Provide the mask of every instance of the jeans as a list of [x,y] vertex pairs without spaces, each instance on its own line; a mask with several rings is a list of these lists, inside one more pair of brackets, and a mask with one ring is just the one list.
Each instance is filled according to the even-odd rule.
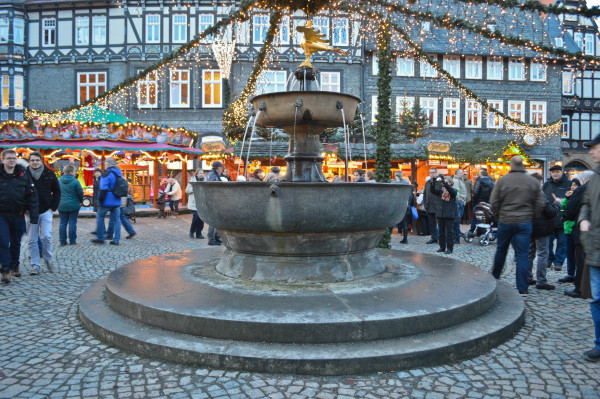
[[114,228],[114,237],[112,241],[118,243],[120,240],[121,220],[120,219],[120,206],[112,207],[104,207],[100,206],[97,213],[96,222],[97,223],[96,230],[97,238],[103,241],[105,240],[106,232],[106,228],[104,220],[105,216],[110,212],[110,219],[109,223],[113,224]]
[[190,229],[189,235],[198,238],[202,236],[202,231],[204,227],[204,223],[202,219],[198,215],[197,211],[193,211],[193,217]]
[[455,219],[451,218],[438,218],[439,234],[439,240],[440,248],[444,250],[453,250],[454,243],[453,226]]
[[537,285],[547,284],[546,274],[547,270],[547,262],[549,254],[549,241],[548,236],[544,237],[534,238],[532,237],[529,248],[529,258],[528,281],[534,281],[532,272],[534,260],[537,254],[536,273],[536,277]]
[[68,226],[68,238],[70,243],[72,244],[76,243],[77,235],[76,233],[77,229],[77,221],[79,210],[69,212],[59,212],[60,221],[59,226],[59,242],[63,245],[67,243],[67,224]]
[[42,255],[44,260],[50,261],[52,258],[52,220],[53,214],[52,210],[47,210],[47,211],[39,215],[39,224],[30,224],[28,219],[26,222],[26,226],[28,238],[28,243],[32,266],[40,266],[40,252],[38,244],[38,237],[41,237],[43,251]]
[[[548,261],[553,263],[555,265],[562,266],[566,257],[567,253],[567,247],[566,236],[563,229],[562,228],[556,229],[554,234],[549,237],[549,257]],[[555,238],[557,243],[555,252],[553,249],[553,245]]]
[[460,227],[460,222],[463,215],[464,209],[465,206],[463,202],[459,200],[456,201],[457,207],[457,214],[455,219],[453,229],[454,227],[454,240],[459,240],[461,232]]
[[173,215],[177,215],[178,213],[178,208],[180,200],[170,200],[169,203],[169,205]]
[[528,285],[527,277],[528,273],[528,257],[529,247],[532,231],[532,223],[508,224],[499,222],[497,233],[498,242],[493,264],[492,275],[498,280],[504,267],[509,245],[512,244],[515,253],[516,265],[516,286],[519,291],[528,291]]
[[[121,224],[129,235],[136,234],[136,233],[128,219],[126,215],[122,212],[120,212],[120,220]],[[109,220],[109,225],[106,234],[107,239],[112,239],[114,234],[114,224],[112,220],[113,219]],[[113,240],[113,241],[118,242],[118,241]]]
[[431,237],[432,240],[437,241],[438,239],[438,229],[436,225],[436,214],[434,213],[429,213],[428,211],[428,226]]
[[568,276],[574,276],[576,271],[575,256],[575,245],[574,240],[572,234],[566,234],[566,250],[567,268],[567,272]]
[[2,268],[2,272],[9,272],[11,267],[16,268],[19,264],[21,241],[24,231],[24,225],[25,223],[24,216],[0,216],[0,264]]
[[590,307],[593,321],[595,328],[595,339],[594,343],[596,349],[600,349],[600,267],[596,267],[590,266],[590,279],[592,295],[593,299],[590,303]]
[[475,212],[477,208],[476,204],[473,208],[473,215],[471,221],[470,232],[475,232],[477,223],[478,223],[477,219],[475,215]]

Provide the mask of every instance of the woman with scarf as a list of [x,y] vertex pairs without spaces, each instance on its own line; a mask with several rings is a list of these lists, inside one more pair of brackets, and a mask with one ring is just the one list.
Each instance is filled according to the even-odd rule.
[[457,190],[453,188],[453,180],[451,176],[445,176],[439,175],[430,186],[431,193],[440,197],[441,199],[438,204],[435,212],[438,223],[440,248],[435,252],[443,252],[446,254],[452,254],[454,245],[453,226],[453,222],[457,213],[457,203],[456,205]]
[[38,197],[39,207],[39,220],[38,224],[32,224],[27,219],[27,232],[32,268],[31,275],[39,274],[40,270],[40,249],[38,245],[38,237],[41,238],[42,246],[42,256],[49,272],[54,272],[55,270],[52,264],[52,222],[53,212],[57,210],[60,202],[61,194],[59,183],[54,171],[44,165],[42,154],[37,151],[33,151],[29,156],[29,164],[28,171],[32,177]]

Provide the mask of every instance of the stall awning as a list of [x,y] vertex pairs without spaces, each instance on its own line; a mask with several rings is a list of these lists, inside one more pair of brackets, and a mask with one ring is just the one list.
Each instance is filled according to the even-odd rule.
[[168,152],[200,155],[204,153],[201,149],[186,147],[173,146],[168,144],[162,143],[133,142],[129,143],[121,141],[97,140],[83,140],[79,141],[69,140],[34,140],[32,141],[24,140],[22,141],[0,141],[0,148],[11,148],[16,147],[36,149],[60,149],[83,150],[100,151],[104,150],[109,151],[127,151]]

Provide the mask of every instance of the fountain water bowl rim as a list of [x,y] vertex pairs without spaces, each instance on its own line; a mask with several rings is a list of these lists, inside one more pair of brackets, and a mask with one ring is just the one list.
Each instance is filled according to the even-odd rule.
[[258,99],[274,96],[286,94],[290,94],[304,95],[304,96],[308,95],[331,96],[344,97],[351,98],[357,100],[359,104],[363,102],[359,97],[349,94],[339,92],[327,91],[281,91],[279,92],[264,93],[262,94],[256,95],[248,100],[253,104]]

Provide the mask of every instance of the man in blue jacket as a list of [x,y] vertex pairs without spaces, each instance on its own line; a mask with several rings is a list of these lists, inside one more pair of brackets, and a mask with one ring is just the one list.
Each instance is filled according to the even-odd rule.
[[104,221],[106,214],[110,212],[110,222],[114,227],[114,235],[110,243],[112,245],[119,245],[121,226],[120,214],[121,198],[114,195],[113,191],[118,177],[122,177],[122,173],[116,162],[113,158],[107,158],[104,162],[105,170],[100,179],[99,187],[100,191],[98,197],[99,206],[96,221],[96,232],[97,238],[92,240],[92,243],[99,244],[104,244],[106,233],[106,227]]

